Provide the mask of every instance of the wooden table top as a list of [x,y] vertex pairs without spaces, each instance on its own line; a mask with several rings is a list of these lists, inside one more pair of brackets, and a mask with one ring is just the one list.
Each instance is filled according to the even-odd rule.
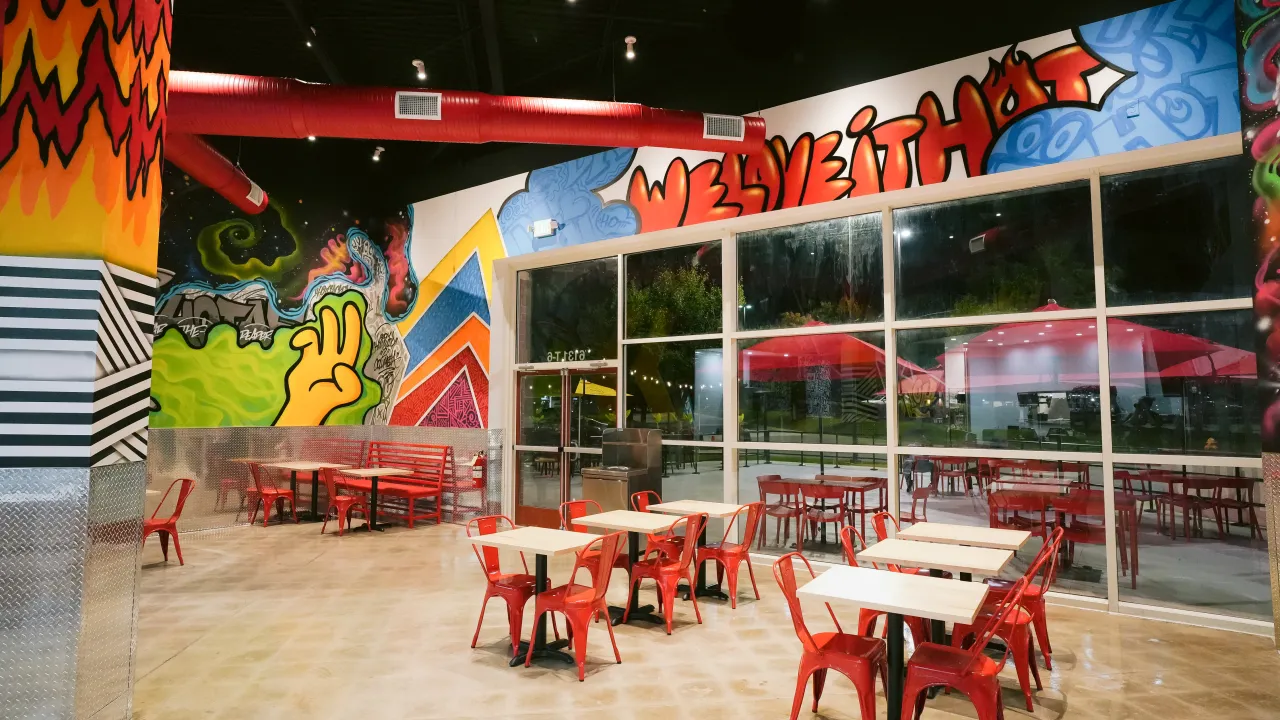
[[781,482],[804,485],[822,485],[846,487],[853,489],[870,488],[887,483],[887,478],[873,477],[845,477],[835,480],[825,478],[821,480],[814,477],[808,478],[784,478]]
[[742,506],[726,503],[695,500],[678,500],[670,502],[659,503],[648,506],[649,512],[664,513],[674,515],[687,515],[704,513],[710,517],[721,518],[731,517],[741,510]]
[[416,471],[404,468],[386,467],[379,468],[347,468],[341,470],[341,474],[356,477],[387,477],[411,475]]
[[857,607],[948,622],[971,624],[977,616],[989,589],[986,584],[856,567],[838,566],[831,568],[798,590],[798,594],[836,603],[846,603]]
[[260,463],[263,465],[269,467],[293,471],[315,471],[323,469],[338,469],[350,467],[348,465],[335,463],[302,461],[279,461],[275,462]]
[[573,532],[537,527],[522,527],[516,529],[469,538],[473,544],[550,556],[562,555],[576,552],[600,537],[590,533]]
[[927,522],[913,524],[897,534],[898,538],[906,540],[1009,550],[1017,550],[1030,539],[1031,533],[1027,531]]
[[630,532],[649,533],[664,532],[677,520],[671,516],[657,513],[640,512],[625,510],[614,510],[573,519],[572,524],[601,528],[609,530],[622,530]]
[[1004,550],[898,539],[890,539],[879,542],[856,554],[856,560],[864,562],[967,573],[991,577],[997,576],[1014,556],[1012,550]]

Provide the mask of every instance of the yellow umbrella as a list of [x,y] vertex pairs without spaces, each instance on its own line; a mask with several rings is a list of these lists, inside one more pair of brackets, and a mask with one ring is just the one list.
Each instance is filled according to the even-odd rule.
[[614,397],[617,395],[616,390],[613,388],[589,381],[581,378],[574,392],[575,395],[588,395]]

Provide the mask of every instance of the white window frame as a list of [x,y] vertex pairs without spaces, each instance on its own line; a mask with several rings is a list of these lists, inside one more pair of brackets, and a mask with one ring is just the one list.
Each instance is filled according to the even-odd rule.
[[[505,338],[493,344],[490,403],[494,427],[516,428],[515,404],[503,388],[514,376],[515,307],[507,307],[506,298],[515,298],[516,275],[523,270],[611,257],[618,259],[617,366],[618,370],[619,426],[625,421],[626,346],[661,342],[722,340],[725,380],[723,441],[663,440],[670,445],[722,448],[725,453],[724,502],[746,502],[755,498],[738,498],[738,450],[768,450],[880,454],[884,457],[890,478],[897,477],[898,457],[903,454],[934,454],[964,457],[1082,461],[1102,465],[1108,517],[1114,517],[1113,469],[1116,464],[1153,464],[1261,469],[1261,458],[1112,453],[1111,422],[1102,422],[1101,451],[1085,452],[905,446],[898,444],[896,412],[886,413],[886,446],[752,442],[739,440],[737,377],[737,346],[738,340],[852,332],[884,332],[886,367],[897,367],[896,330],[1068,319],[1095,319],[1098,333],[1100,385],[1110,386],[1106,323],[1109,317],[1252,309],[1251,297],[1151,305],[1107,306],[1103,256],[1101,178],[1108,176],[1216,159],[1243,154],[1241,133],[1081,160],[782,210],[506,258],[494,262],[495,293],[494,334]],[[892,212],[897,209],[1068,183],[1088,182],[1090,194],[1095,291],[1095,308],[900,320],[895,315],[895,255]],[[878,212],[882,215],[884,321],[744,331],[737,327],[737,238],[740,233]],[[721,332],[662,338],[626,338],[625,333],[626,255],[715,242],[721,243],[723,307]],[[1214,618],[1207,625],[1270,635],[1272,624],[1120,600],[1114,523],[1107,523],[1107,598],[1070,597],[1069,602],[1137,615],[1187,622],[1188,615]],[[504,463],[504,510],[514,511],[514,462]],[[886,373],[887,407],[896,407],[897,373]],[[1110,393],[1100,393],[1102,418],[1111,418]],[[898,483],[890,482],[890,509],[899,512]]]

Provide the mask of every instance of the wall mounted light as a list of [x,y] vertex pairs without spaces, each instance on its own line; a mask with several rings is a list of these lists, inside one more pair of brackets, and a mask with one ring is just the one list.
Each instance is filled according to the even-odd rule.
[[419,59],[414,59],[411,64],[417,69],[417,78],[420,80],[427,80],[427,74],[425,68],[425,63]]
[[635,51],[635,45],[637,41],[636,36],[625,36],[624,41],[626,46],[625,57],[629,60],[634,60],[636,56]]

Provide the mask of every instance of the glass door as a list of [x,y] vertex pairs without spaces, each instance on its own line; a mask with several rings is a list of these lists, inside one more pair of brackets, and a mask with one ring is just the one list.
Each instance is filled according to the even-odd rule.
[[516,524],[552,527],[559,526],[558,508],[562,502],[582,498],[582,470],[600,465],[604,429],[617,426],[618,415],[616,370],[612,368],[537,370],[518,374],[518,425],[516,443],[517,471]]

